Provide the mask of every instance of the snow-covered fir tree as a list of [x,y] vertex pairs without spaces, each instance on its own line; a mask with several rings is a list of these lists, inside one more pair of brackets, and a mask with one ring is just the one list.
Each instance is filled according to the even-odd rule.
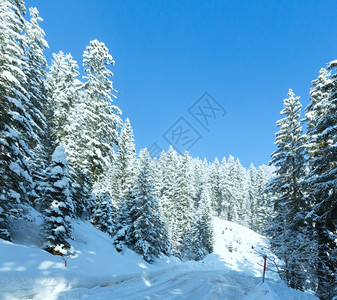
[[37,144],[32,147],[38,156],[42,157],[44,155],[49,156],[45,152],[46,149],[40,149],[48,146],[47,127],[47,117],[51,118],[51,114],[49,105],[48,92],[45,82],[47,62],[43,51],[49,47],[45,39],[45,34],[43,30],[39,25],[39,22],[43,21],[36,8],[30,8],[30,22],[26,21],[25,24],[25,48],[23,57],[26,63],[23,68],[23,71],[29,80],[25,83],[25,87],[29,101],[25,102],[25,107],[30,113],[32,117],[32,127],[36,136],[35,141]]
[[24,21],[22,17],[22,13],[25,8],[22,1],[17,1],[17,6],[9,1],[0,1],[0,99],[1,103],[0,108],[0,174],[1,178],[0,183],[0,238],[11,240],[11,235],[9,225],[10,218],[15,218],[20,216],[20,208],[22,203],[28,202],[27,194],[30,193],[32,182],[29,167],[27,160],[31,155],[27,144],[29,140],[35,138],[31,135],[32,129],[32,117],[25,111],[24,104],[29,101],[25,87],[27,79],[22,70],[25,65],[23,58],[25,41],[22,33],[24,29]]
[[115,213],[110,196],[107,192],[102,192],[97,196],[98,198],[98,204],[97,204],[92,217],[91,222],[97,228],[103,232],[107,233],[109,236],[113,237],[116,232],[116,226],[113,219],[116,213]]
[[239,178],[237,175],[237,164],[235,164],[235,160],[233,156],[229,156],[226,167],[228,174],[228,180],[224,182],[224,192],[226,196],[225,197],[228,203],[227,208],[227,214],[226,219],[230,221],[234,221],[234,222],[238,220],[238,205],[237,201],[238,197],[238,193],[236,184],[235,180],[238,180]]
[[132,223],[127,233],[127,240],[129,247],[141,255],[146,261],[151,262],[162,253],[169,254],[170,248],[166,226],[166,224],[162,222],[159,209],[158,200],[154,197],[155,193],[153,183],[152,171],[150,165],[151,159],[147,149],[143,149],[139,155],[139,170],[133,194],[134,194],[134,199],[130,214]]
[[235,170],[234,175],[232,179],[235,183],[235,191],[237,207],[237,211],[238,219],[234,221],[240,224],[247,227],[249,223],[250,217],[249,201],[248,194],[248,185],[246,175],[246,170],[241,164],[238,158],[237,158],[235,166]]
[[131,225],[132,221],[130,215],[130,211],[134,201],[134,188],[136,179],[137,167],[137,161],[135,155],[135,149],[133,133],[129,119],[128,118],[123,126],[118,142],[119,147],[113,169],[111,172],[111,176],[107,176],[107,185],[109,188],[113,204],[116,208],[117,212],[116,217],[116,234],[114,238],[114,245],[118,251],[122,251],[123,246],[126,242],[126,234]]
[[161,188],[159,192],[159,198],[163,213],[163,218],[166,223],[168,227],[169,236],[171,237],[172,230],[173,226],[172,223],[174,220],[174,211],[173,207],[174,191],[178,161],[177,153],[174,151],[172,145],[166,153],[163,151],[160,156],[160,167],[162,171],[162,183]]
[[[154,157],[151,162],[151,168],[153,171],[153,177],[155,190],[156,198],[159,199],[160,197],[160,193],[163,188],[163,176],[164,170],[162,170],[160,162],[156,157]],[[161,207],[161,200],[159,203]]]
[[200,204],[201,192],[202,187],[203,189],[204,180],[205,176],[207,179],[208,175],[208,171],[206,166],[206,168],[201,160],[197,158],[191,160],[192,167],[193,187],[193,208],[198,209]]
[[53,53],[52,63],[49,68],[46,81],[50,94],[53,110],[53,132],[58,143],[64,145],[69,156],[69,159],[73,159],[76,154],[71,152],[69,148],[67,147],[69,143],[76,142],[76,137],[72,129],[72,119],[71,121],[72,114],[76,113],[74,109],[76,103],[81,102],[81,93],[80,88],[82,87],[82,83],[78,80],[79,74],[77,62],[72,58],[71,54],[65,54],[61,51],[57,54]]
[[90,219],[95,207],[96,198],[94,193],[91,191],[92,187],[92,183],[90,179],[87,174],[78,170],[74,170],[68,163],[68,167],[71,183],[71,191],[72,195],[71,196],[73,200],[74,212],[75,216],[81,218],[86,219]]
[[272,158],[271,163],[277,167],[275,178],[268,183],[267,191],[272,193],[275,197],[274,207],[275,215],[270,226],[266,232],[271,242],[271,246],[275,254],[285,262],[281,269],[281,275],[288,283],[292,288],[303,289],[305,278],[305,271],[306,267],[301,259],[301,252],[307,247],[304,232],[306,226],[305,221],[306,204],[301,185],[305,171],[303,167],[304,163],[304,158],[302,128],[300,121],[300,115],[301,105],[299,101],[299,97],[296,97],[292,90],[289,90],[288,97],[284,101],[284,107],[280,114],[284,117],[276,123],[280,129],[276,134],[276,138],[275,143],[278,149],[271,156]]
[[32,134],[35,138],[30,140],[29,146],[31,150],[32,155],[29,160],[30,167],[34,183],[34,191],[31,191],[31,200],[35,208],[41,211],[43,204],[41,203],[42,199],[41,194],[43,191],[43,183],[45,179],[44,171],[48,165],[48,161],[55,147],[55,142],[52,130],[52,122],[53,108],[50,102],[49,92],[45,83],[47,62],[43,51],[48,48],[48,44],[45,39],[45,34],[43,30],[38,24],[43,20],[39,16],[39,11],[35,8],[30,8],[30,22],[25,21],[25,37],[26,45],[24,53],[24,57],[26,64],[23,70],[29,80],[26,84],[27,98],[30,100],[25,103],[25,109],[29,112],[32,117]]
[[47,177],[47,181],[46,179],[43,198],[48,204],[48,208],[46,209],[45,216],[44,233],[46,241],[43,248],[55,255],[67,255],[73,251],[72,247],[67,239],[71,238],[72,227],[71,222],[71,218],[73,215],[73,207],[70,195],[70,181],[68,177],[67,164],[65,150],[63,146],[57,146],[52,156],[50,166],[46,169]]
[[223,201],[221,204],[221,215],[223,219],[229,220],[228,218],[230,215],[230,209],[229,207],[232,195],[231,193],[230,186],[230,177],[229,175],[230,171],[229,166],[230,166],[229,162],[228,165],[225,157],[224,157],[221,162],[220,171],[221,176],[220,177],[221,181],[220,183],[223,196]]
[[82,146],[76,163],[84,172],[90,176],[92,181],[95,182],[103,174],[105,169],[111,162],[113,154],[113,146],[117,143],[118,135],[118,129],[121,125],[121,120],[119,116],[121,112],[119,108],[112,104],[117,92],[113,87],[111,79],[113,74],[108,67],[115,64],[105,44],[94,39],[83,53],[83,63],[86,75],[85,77],[86,81],[83,86],[84,96],[81,114],[78,121],[80,125],[81,134],[79,142]]
[[210,254],[213,250],[214,240],[213,233],[212,216],[212,212],[211,203],[209,197],[209,189],[205,178],[203,190],[202,188],[201,192],[200,201],[200,205],[197,211],[198,220],[199,224],[199,231],[201,244],[204,250],[205,254]]
[[80,144],[81,125],[78,121],[81,110],[82,100],[83,102],[82,82],[78,79],[79,75],[77,63],[70,54],[65,54],[61,51],[53,56],[52,63],[49,67],[49,71],[47,74],[46,82],[50,95],[53,112],[51,117],[52,131],[54,137],[57,143],[65,147],[69,163],[68,168],[71,181],[71,188],[75,215],[79,217],[88,217],[93,208],[92,198],[91,194],[92,182],[88,175],[76,164],[79,154],[84,146]]
[[57,54],[53,54],[53,59],[47,75],[46,82],[50,95],[53,112],[51,118],[53,136],[57,143],[65,147],[69,163],[68,168],[71,181],[71,189],[74,206],[74,211],[76,216],[81,217],[88,218],[93,210],[94,201],[91,193],[92,185],[92,181],[89,176],[81,168],[78,163],[83,148],[85,148],[81,135],[83,134],[81,116],[84,104],[82,99],[84,98],[82,88],[83,84],[78,78],[79,75],[77,62],[72,58],[71,54],[65,54],[61,51]]
[[183,246],[181,252],[181,256],[186,259],[199,260],[203,259],[205,256],[213,251],[214,240],[213,237],[212,212],[209,183],[207,181],[206,176],[204,176],[202,184],[199,190],[199,206],[195,211],[193,221],[190,230],[187,231],[182,241]]
[[[322,116],[325,114],[325,108],[324,104],[327,99],[329,95],[329,87],[332,83],[330,77],[330,72],[325,68],[321,68],[319,72],[319,77],[315,80],[312,81],[312,86],[310,90],[310,103],[306,108],[305,119],[307,126],[307,135],[311,135],[313,130]],[[310,145],[308,148],[310,149]]]
[[273,194],[268,195],[268,194],[265,190],[266,185],[269,180],[269,178],[264,169],[263,166],[260,166],[257,171],[256,176],[255,193],[256,191],[255,197],[255,201],[254,207],[252,211],[253,227],[252,229],[259,233],[263,234],[263,232],[268,226],[272,218],[274,213],[273,208],[274,199]]
[[256,170],[255,165],[251,164],[248,170],[247,176],[248,194],[248,203],[250,211],[249,226],[249,228],[255,231],[255,217],[256,213],[258,192],[256,188],[257,177],[256,174]]
[[210,195],[211,199],[212,209],[217,216],[221,217],[223,212],[222,209],[222,204],[224,200],[221,184],[221,169],[220,164],[217,158],[216,158],[212,164],[211,164],[209,177],[210,187]]
[[317,290],[316,294],[322,299],[330,299],[337,294],[337,257],[336,253],[337,245],[337,198],[336,185],[337,171],[336,167],[337,163],[337,152],[336,148],[337,138],[337,77],[336,73],[337,61],[331,61],[327,67],[328,71],[321,69],[319,78],[313,82],[313,86],[311,90],[311,102],[307,108],[306,113],[309,129],[306,138],[309,151],[309,173],[306,178],[305,183],[311,207],[308,217],[313,227],[308,230],[313,236],[315,244],[314,250],[316,250],[315,271],[317,278]]
[[170,229],[170,238],[176,255],[179,256],[183,245],[181,244],[187,231],[191,229],[192,222],[193,218],[193,183],[192,179],[193,174],[190,162],[191,162],[190,157],[187,151],[185,151],[183,156],[180,159],[177,166],[175,181],[173,188],[173,196],[170,209],[172,214],[173,220],[169,223]]
[[[110,183],[110,187],[112,199],[117,207],[122,198],[126,196],[129,191],[132,190],[135,179],[136,165],[136,153],[134,141],[133,131],[129,119],[126,119],[118,139],[118,149],[115,160],[113,173],[109,179]],[[124,201],[128,201],[125,198]]]

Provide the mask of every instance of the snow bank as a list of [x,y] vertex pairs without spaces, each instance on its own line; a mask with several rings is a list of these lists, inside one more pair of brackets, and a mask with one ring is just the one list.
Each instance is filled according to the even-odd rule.
[[129,279],[136,276],[140,277],[145,271],[155,271],[179,265],[179,260],[165,257],[158,261],[157,265],[150,265],[132,251],[128,250],[123,255],[116,252],[109,237],[95,228],[88,222],[77,220],[73,222],[74,232],[73,230],[74,240],[69,240],[75,249],[74,254],[67,257],[54,256],[47,252],[40,249],[43,243],[40,233],[42,221],[36,211],[33,215],[34,223],[22,220],[16,223],[14,238],[16,243],[0,240],[0,299],[17,299],[21,298],[38,299],[46,299],[50,300],[57,299],[60,292],[75,288],[100,286]]
[[313,300],[318,298],[312,295],[288,288],[285,283],[277,283],[266,282],[266,283],[258,285],[251,293],[243,298],[243,300],[272,300],[277,299],[284,300],[282,299],[291,300],[299,300],[297,299],[306,300]]
[[[218,218],[214,218],[213,220],[215,243],[213,253],[206,257],[205,261],[209,263],[214,263],[217,268],[226,268],[235,271],[241,272],[254,277],[262,277],[262,272],[264,259],[264,255],[273,256],[271,252],[267,249],[270,247],[266,238],[247,228],[238,224],[228,221],[222,220]],[[278,279],[275,268],[269,262],[266,277],[268,278]]]

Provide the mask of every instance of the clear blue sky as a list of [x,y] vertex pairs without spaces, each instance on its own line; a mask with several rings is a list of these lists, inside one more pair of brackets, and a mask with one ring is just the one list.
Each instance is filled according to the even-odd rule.
[[[274,134],[277,129],[275,125],[289,88],[293,89],[296,95],[300,96],[304,107],[308,104],[308,95],[311,81],[317,77],[319,69],[329,61],[337,58],[337,1],[191,1],[174,1],[76,0],[26,0],[27,7],[35,6],[39,9],[50,50],[46,53],[50,62],[51,53],[61,51],[70,52],[80,65],[83,51],[90,40],[95,39],[105,42],[116,62],[114,68],[114,87],[123,94],[114,102],[123,110],[123,119],[129,117],[133,127],[138,151],[144,147],[149,147],[157,140],[159,145],[166,150],[168,143],[162,136],[181,117],[190,124],[201,137],[190,149],[190,155],[211,160],[234,154],[247,168],[252,161],[256,166],[268,162],[270,153],[274,150]],[[210,117],[208,131],[187,111],[207,90],[227,112],[222,118],[218,113],[216,120]]]

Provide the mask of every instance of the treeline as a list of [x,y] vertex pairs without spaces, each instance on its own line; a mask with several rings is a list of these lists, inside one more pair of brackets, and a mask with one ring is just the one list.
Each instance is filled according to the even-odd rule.
[[[320,70],[318,78],[312,82],[312,87],[310,91],[310,102],[305,111],[305,118],[301,121],[301,103],[290,89],[287,97],[284,101],[284,107],[280,114],[284,117],[276,123],[280,130],[276,134],[276,141],[277,149],[272,155],[271,163],[277,167],[276,177],[268,183],[267,191],[274,199],[274,216],[270,226],[266,232],[271,242],[272,249],[276,255],[283,260],[283,264],[279,266],[281,275],[291,287],[303,290],[311,290],[322,299],[331,299],[337,295],[337,77],[336,73],[337,61],[333,61]],[[302,127],[306,128],[304,133]]]
[[[169,246],[171,254],[183,258],[199,260],[212,251],[213,245],[212,227],[211,220],[215,216],[242,224],[262,232],[268,221],[268,211],[273,206],[267,203],[268,197],[261,194],[267,181],[271,178],[272,168],[261,166],[257,171],[253,165],[247,170],[234,157],[230,156],[227,162],[224,157],[221,164],[216,158],[213,163],[190,157],[187,151],[180,157],[171,146],[167,152],[162,152],[160,158],[151,160],[146,149],[141,151],[138,160],[136,157],[131,126],[127,119],[121,132],[119,140],[119,148],[117,152],[115,162],[106,177],[94,184],[95,194],[109,199],[116,217],[112,222],[116,227],[110,227],[116,249],[122,251],[124,245],[134,249],[136,230],[135,225],[140,214],[143,219],[145,214],[142,210],[152,198],[157,199],[155,207],[152,211],[156,211],[165,228],[166,242]],[[149,162],[148,167],[149,173],[146,175],[142,173],[142,164],[145,156]],[[148,190],[148,200],[138,200],[146,197],[146,192],[143,197],[139,196],[143,190]],[[140,183],[150,178],[147,189]],[[145,237],[152,230],[149,227]]]

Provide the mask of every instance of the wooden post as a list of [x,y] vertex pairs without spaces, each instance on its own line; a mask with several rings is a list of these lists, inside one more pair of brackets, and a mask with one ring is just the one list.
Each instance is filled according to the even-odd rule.
[[265,254],[264,259],[264,263],[263,274],[263,278],[262,283],[264,283],[265,278],[266,264],[267,257]]

